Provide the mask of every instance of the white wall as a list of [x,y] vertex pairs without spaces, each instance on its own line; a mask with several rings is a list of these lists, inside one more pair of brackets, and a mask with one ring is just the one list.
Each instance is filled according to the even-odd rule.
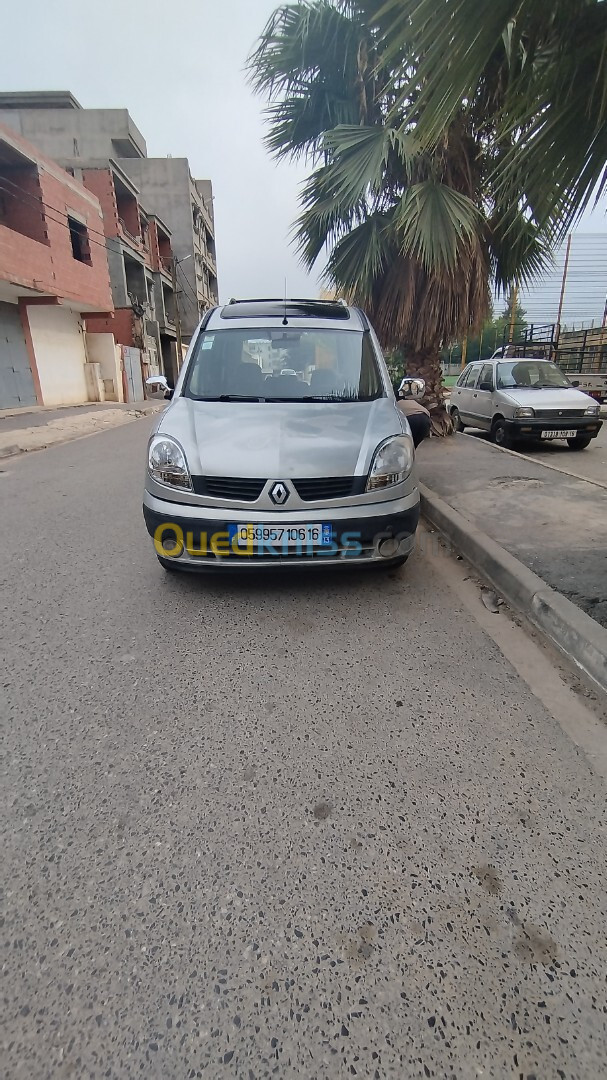
[[115,343],[113,333],[86,333],[86,347],[89,363],[100,363],[102,380],[112,380],[116,397],[112,400],[123,401],[124,397],[122,382],[120,349]]
[[84,365],[87,360],[83,330],[79,315],[65,308],[53,305],[29,305],[27,311],[44,405],[76,404],[88,401]]

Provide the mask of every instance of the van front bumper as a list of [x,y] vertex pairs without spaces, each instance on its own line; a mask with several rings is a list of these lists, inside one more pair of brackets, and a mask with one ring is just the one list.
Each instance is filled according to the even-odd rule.
[[[321,566],[369,564],[384,565],[401,560],[413,551],[420,510],[419,491],[415,486],[408,494],[394,500],[337,507],[312,508],[291,512],[245,511],[240,507],[232,512],[223,507],[198,506],[160,499],[146,490],[144,494],[143,513],[146,525],[159,557],[184,569],[255,568]],[[253,545],[249,552],[240,551],[229,537],[234,525],[265,525],[273,527],[292,528],[309,523],[331,524],[334,542],[328,547],[310,547],[306,545],[274,551],[267,545]]]

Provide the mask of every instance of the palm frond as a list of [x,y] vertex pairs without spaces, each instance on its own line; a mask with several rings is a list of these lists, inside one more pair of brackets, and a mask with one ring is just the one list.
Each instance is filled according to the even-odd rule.
[[429,180],[410,186],[405,192],[396,213],[395,223],[399,236],[402,253],[418,259],[427,273],[441,269],[452,271],[457,264],[462,248],[478,239],[481,226],[481,214],[470,198],[443,184]]
[[300,200],[303,209],[294,226],[294,237],[303,264],[310,270],[324,248],[336,242],[366,216],[364,202],[355,200],[346,204],[337,197],[332,165],[318,167],[304,184]]
[[[426,146],[434,145],[460,108],[462,101],[472,98],[488,60],[503,40],[504,30],[512,24],[518,10],[526,0],[397,0],[387,0],[379,8],[374,20],[382,26],[385,62],[393,64],[407,55],[414,70],[413,79],[417,89],[415,108],[419,123],[421,139]],[[403,88],[397,100],[399,106],[406,96],[407,88]]]
[[488,224],[490,235],[492,273],[498,294],[506,294],[515,283],[523,284],[530,282],[551,264],[555,238],[552,233],[542,230],[525,214],[518,209],[496,208]]
[[451,124],[464,102],[470,105],[481,131],[510,147],[510,153],[499,156],[499,170],[490,182],[498,188],[498,199],[503,205],[519,184],[519,194],[533,206],[541,225],[559,223],[564,234],[594,196],[595,191],[607,188],[606,159],[607,119],[607,4],[601,0],[430,0],[385,0],[375,17],[384,58],[396,64],[406,54],[413,73],[394,100],[395,116],[415,85],[414,103],[405,109],[406,123],[415,122],[420,146],[438,147],[445,128]]
[[385,272],[387,267],[397,254],[390,236],[390,214],[376,212],[368,217],[356,227],[350,230],[335,244],[328,260],[325,274],[328,281],[333,284],[343,293],[368,310],[373,306],[374,290],[378,281]]
[[279,6],[271,16],[255,48],[247,60],[251,81],[256,91],[265,93],[271,98],[291,91],[320,73],[327,74],[333,70],[338,77],[345,78],[355,59],[359,43],[360,29],[352,19],[344,15],[331,0],[301,0]]
[[369,192],[376,196],[380,193],[385,182],[386,165],[391,151],[395,151],[399,159],[410,172],[416,153],[414,138],[384,124],[369,127],[343,125],[327,132],[325,136],[325,147],[331,152],[331,173],[335,189],[335,197],[347,204],[357,202]]
[[357,105],[348,97],[340,97],[337,92],[329,93],[324,85],[311,84],[298,96],[292,95],[269,106],[265,113],[270,129],[265,139],[266,146],[277,158],[305,156],[314,158],[318,156],[323,146],[327,129],[343,124],[348,125],[357,121]]
[[371,48],[371,33],[356,17],[355,4],[336,4],[326,0],[303,0],[297,3],[283,5],[274,12],[247,63],[251,81],[257,93],[265,96],[271,102],[267,114],[270,124],[270,133],[266,141],[270,150],[280,156],[317,155],[324,133],[341,124],[355,124],[368,115],[368,97],[365,79],[373,82],[372,68],[361,59]]

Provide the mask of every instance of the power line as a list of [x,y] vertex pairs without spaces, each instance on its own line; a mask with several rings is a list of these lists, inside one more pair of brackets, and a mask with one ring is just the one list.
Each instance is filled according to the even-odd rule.
[[[19,196],[12,191],[4,187],[0,183],[0,190],[11,197],[27,206],[29,205],[24,198]],[[61,226],[71,233],[72,230],[67,222],[58,219],[49,214],[42,214],[43,219],[46,215],[50,221]],[[88,243],[101,247],[107,251],[107,245],[91,238],[87,236]],[[122,251],[121,246],[113,249],[115,253],[120,254]],[[110,242],[120,243],[107,236],[106,241]],[[63,213],[61,210],[57,212]],[[23,193],[27,196],[28,193]],[[89,230],[87,229],[87,235]]]
[[176,262],[177,269],[181,276],[183,284],[185,285],[190,296],[196,305],[198,306],[198,300],[193,291],[190,284],[185,276],[184,272],[181,269],[179,262]]
[[[26,198],[41,202],[44,212],[40,212],[42,217],[46,217],[55,224],[57,224],[66,229],[71,234],[72,231],[70,225],[66,221],[55,218],[47,212],[50,208],[63,216],[68,216],[67,209],[63,211],[47,203],[39,196],[35,196],[30,193],[20,191],[19,195],[2,186],[0,182],[0,190],[11,197],[27,206]],[[90,230],[87,224],[85,226],[87,233],[87,242],[104,249],[107,252],[108,245],[115,244],[116,246],[110,249],[116,254],[123,255],[123,250],[121,241],[116,238],[108,237],[96,230]],[[93,239],[88,235],[91,231],[98,235],[103,236],[105,241],[103,243]],[[0,176],[0,180],[5,181],[6,177]],[[8,183],[13,183],[9,179]]]
[[[0,176],[3,183],[7,183],[16,189],[20,197],[24,196],[32,201],[40,203],[43,211],[48,208],[62,215],[67,214],[67,208],[61,209],[45,201],[43,197],[30,192],[24,192],[22,188],[6,176]],[[87,231],[102,237],[106,240],[111,240],[114,238],[107,237],[105,233],[92,228],[87,224]],[[11,192],[6,192],[9,194],[14,194]],[[17,196],[13,195],[16,199]]]
[[[48,216],[50,220],[69,230],[69,226],[65,221],[56,219],[46,211],[52,210],[64,217],[69,216],[67,208],[61,209],[45,201],[42,197],[29,192],[25,192],[16,184],[7,177],[0,175],[0,181],[10,184],[17,189],[19,195],[0,186],[0,190],[4,190],[6,194],[24,203],[24,197],[33,202],[41,203],[41,216]],[[104,233],[91,227],[86,223],[88,241],[104,248],[112,244],[116,246],[110,249],[118,254],[122,254],[122,248],[121,241],[117,238],[109,237]],[[90,232],[103,238],[104,244],[89,238]]]

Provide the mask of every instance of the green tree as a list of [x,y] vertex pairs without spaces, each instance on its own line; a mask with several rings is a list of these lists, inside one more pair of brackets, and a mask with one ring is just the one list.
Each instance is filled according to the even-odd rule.
[[506,299],[506,304],[499,318],[495,320],[494,325],[496,348],[510,341],[510,331],[512,326],[512,339],[514,343],[524,340],[525,332],[528,324],[525,318],[526,313],[512,289]]
[[[513,303],[515,303],[514,320],[512,341],[516,343],[524,340],[527,326],[526,313],[515,295],[514,290],[510,290],[506,298],[504,307],[501,313],[496,317],[492,315],[484,324],[479,334],[468,338],[466,349],[466,363],[490,358],[496,350],[509,342]],[[462,343],[458,342],[443,350],[441,358],[444,363],[460,364],[462,357]]]
[[575,219],[607,182],[607,4],[602,0],[386,0],[375,19],[382,32],[384,52],[395,62],[405,55],[409,64],[400,68],[398,104],[405,104],[405,120],[417,119],[416,134],[425,152],[441,145],[444,130],[460,115],[462,101],[482,100],[485,113],[484,134],[491,141],[494,171],[491,182],[503,206],[517,199],[537,224],[559,236],[566,233]]
[[385,30],[377,20],[381,3],[362,0],[303,0],[276,9],[249,61],[255,88],[269,98],[267,144],[276,157],[305,157],[314,168],[303,191],[295,235],[303,262],[310,269],[325,249],[329,254],[325,273],[329,283],[369,312],[385,348],[402,352],[408,372],[424,376],[436,431],[450,428],[442,407],[441,347],[475,332],[486,320],[490,307],[489,274],[503,287],[541,267],[546,254],[546,238],[540,235],[529,215],[520,211],[520,196],[504,209],[487,180],[492,166],[491,142],[481,130],[484,105],[480,95],[454,113],[431,152],[424,151],[417,137],[415,103],[420,94],[409,78],[407,55],[391,47],[387,52]]

